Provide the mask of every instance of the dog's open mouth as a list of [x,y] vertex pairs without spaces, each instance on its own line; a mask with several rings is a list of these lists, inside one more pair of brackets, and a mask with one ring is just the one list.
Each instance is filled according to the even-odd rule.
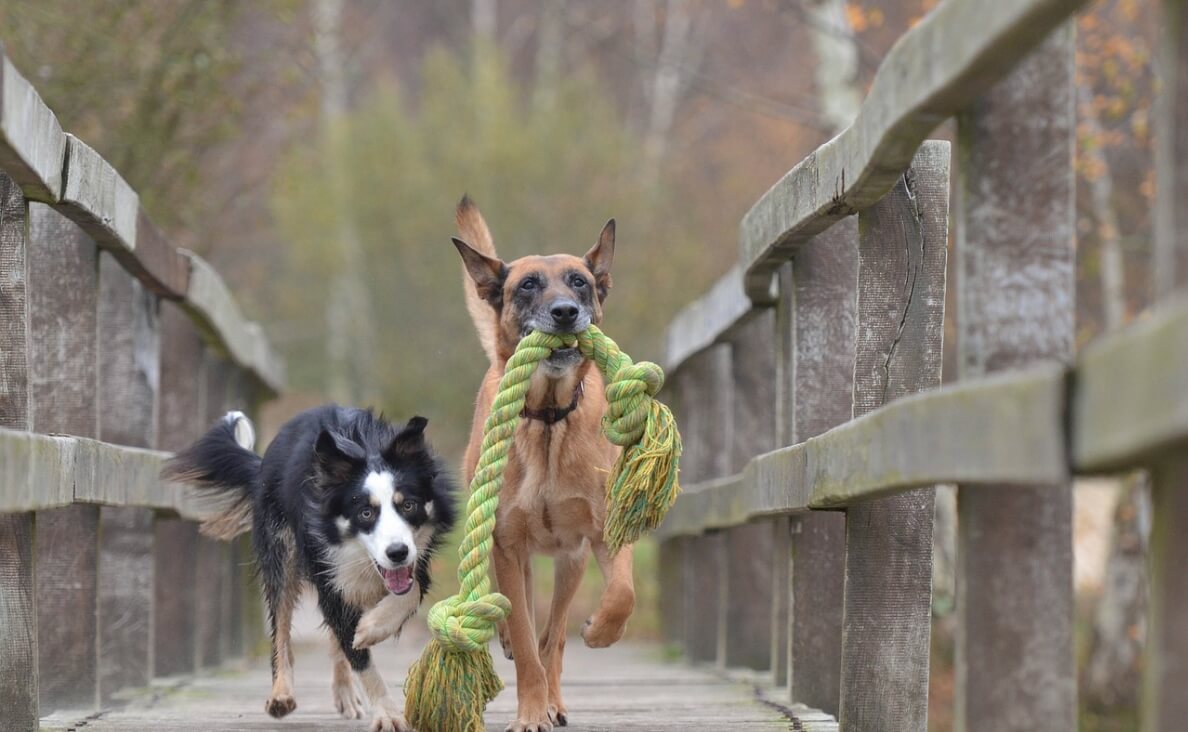
[[413,584],[413,572],[411,566],[404,566],[394,569],[386,569],[377,565],[378,570],[382,578],[387,589],[392,593],[396,595],[402,595],[409,592]]

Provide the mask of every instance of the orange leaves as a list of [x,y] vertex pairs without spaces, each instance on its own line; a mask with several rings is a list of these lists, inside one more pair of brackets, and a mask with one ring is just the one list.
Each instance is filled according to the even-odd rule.
[[861,33],[871,28],[881,27],[885,20],[884,10],[876,7],[867,9],[854,2],[847,2],[845,8],[847,21],[855,33]]

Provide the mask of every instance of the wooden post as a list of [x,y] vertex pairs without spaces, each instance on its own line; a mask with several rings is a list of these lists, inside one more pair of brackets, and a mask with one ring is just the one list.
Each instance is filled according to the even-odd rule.
[[[138,447],[154,447],[156,436],[156,400],[159,378],[159,339],[156,298],[148,292],[109,255],[102,252],[99,265],[98,343],[100,360],[99,392],[100,404],[99,438],[107,442]],[[106,703],[122,688],[146,685],[152,676],[153,590],[153,511],[135,507],[103,507],[100,512],[100,539],[98,619],[100,703]],[[119,476],[97,476],[102,480],[119,480]]]
[[[227,566],[229,562],[229,553],[226,544],[199,535],[197,542],[197,552],[195,586],[197,594],[195,607],[196,629],[195,637],[196,647],[195,656],[196,668],[218,667],[224,659],[226,646],[223,636],[231,630],[227,627]],[[228,382],[233,365],[224,359],[207,351],[205,358],[205,404],[202,430],[206,429],[226,412]]]
[[[98,254],[96,244],[75,224],[45,204],[32,203],[29,210],[30,230],[29,270],[30,346],[29,354],[32,397],[32,430],[43,433],[57,433],[94,438],[97,434],[97,330]],[[97,706],[97,671],[96,620],[99,508],[93,505],[77,504],[38,513],[36,524],[37,604],[39,626],[53,632],[42,632],[39,644],[40,704],[45,714],[56,709],[88,709]]]
[[[686,637],[685,624],[694,613],[684,604],[685,584],[685,564],[686,542],[683,536],[661,540],[658,547],[658,570],[659,590],[658,605],[661,639],[670,653],[679,650],[682,655],[688,654],[684,644]],[[680,390],[677,386],[682,372],[678,370],[667,374],[666,384],[658,398],[671,407],[680,429],[685,430],[685,407],[680,400]],[[686,476],[681,475],[682,483],[688,485]]]
[[[789,396],[779,401],[788,403],[790,443],[802,442],[850,419],[852,408],[858,262],[858,218],[849,216],[799,249],[793,267],[781,275],[782,317],[781,333],[790,344],[791,367],[781,380]],[[790,668],[788,679],[790,699],[837,716],[840,696],[845,540],[845,514],[841,512],[814,512],[793,518],[790,528],[792,535],[791,605],[788,654]]]
[[[773,571],[772,558],[773,532],[770,521],[756,521],[725,530],[726,554],[726,582],[721,589],[729,600],[725,604],[726,648],[724,658],[725,666],[770,670]],[[774,328],[774,310],[766,309],[755,314],[737,328],[731,337],[733,382],[731,458],[730,474],[740,473],[752,457],[775,448],[775,353],[772,335]]]
[[[855,505],[847,510],[840,723],[843,729],[926,732],[927,712],[931,609],[931,562],[934,489],[926,488]],[[947,242],[949,143],[929,140],[919,149],[910,168],[883,199],[859,215],[858,321],[853,392],[853,416],[861,416],[899,397],[940,386]]]
[[[158,581],[154,590],[154,605],[156,613],[154,643],[155,675],[162,676],[190,673],[195,669],[197,591],[196,586],[197,524],[177,518],[157,517],[154,530],[155,576],[169,581]],[[161,311],[161,368],[158,416],[159,448],[172,452],[182,449],[201,435],[205,424],[205,382],[203,342],[191,320],[179,306],[165,301]]]
[[[32,513],[0,514],[0,727],[20,732],[39,729],[38,679],[38,640],[34,580],[34,517]],[[20,188],[6,173],[0,172],[0,427],[27,431],[31,426],[30,394],[28,374],[27,229],[27,205]]]
[[[730,368],[731,350],[729,344],[718,344],[693,357],[682,367],[678,387],[684,411],[682,433],[685,443],[685,453],[682,459],[682,479],[689,484],[729,474],[731,453],[722,446],[731,444],[733,410],[731,406],[732,381]],[[687,539],[685,557],[685,607],[695,609],[686,625],[686,646],[691,662],[724,662],[724,629],[726,596],[722,590],[726,566],[724,541],[721,532],[712,532]]]
[[[1142,703],[1142,728],[1144,732],[1172,732],[1183,728],[1188,715],[1188,583],[1182,564],[1188,553],[1188,460],[1181,454],[1170,454],[1157,461],[1152,470],[1153,520],[1150,555],[1151,588]],[[1161,301],[1188,290],[1188,216],[1183,208],[1188,189],[1188,175],[1182,162],[1188,151],[1188,127],[1183,120],[1188,111],[1188,4],[1181,0],[1164,0],[1157,74],[1163,83],[1157,100],[1156,133],[1157,202],[1155,216],[1155,279],[1157,296]]]
[[[1050,360],[1070,362],[1073,350],[1075,281],[1073,49],[1072,25],[1066,24],[959,118],[958,315],[960,377],[967,378]],[[1071,523],[1071,491],[1068,485],[1041,488],[1003,485],[959,488],[958,502],[958,623],[956,728],[969,732],[1071,731],[1076,728],[1076,683],[1072,638],[1073,597]]]

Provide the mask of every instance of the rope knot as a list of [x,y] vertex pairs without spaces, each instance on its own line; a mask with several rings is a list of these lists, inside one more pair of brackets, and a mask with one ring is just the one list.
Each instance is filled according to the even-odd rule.
[[450,650],[473,652],[485,647],[495,634],[496,624],[509,616],[511,611],[509,600],[500,593],[489,593],[471,601],[453,595],[437,603],[431,609],[428,616],[428,625],[435,638]]

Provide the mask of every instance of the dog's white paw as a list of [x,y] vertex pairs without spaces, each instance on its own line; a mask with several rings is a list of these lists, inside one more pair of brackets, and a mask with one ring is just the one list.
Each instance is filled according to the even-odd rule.
[[343,717],[349,719],[361,719],[364,715],[366,708],[362,693],[352,677],[345,680],[335,680],[332,684],[332,693],[337,711]]
[[370,728],[371,732],[414,732],[408,724],[396,703],[389,698],[385,697],[376,703]]
[[352,644],[355,649],[360,650],[368,648],[377,644],[391,636],[394,632],[389,624],[378,619],[373,612],[369,611],[362,616],[356,628],[356,632]]

